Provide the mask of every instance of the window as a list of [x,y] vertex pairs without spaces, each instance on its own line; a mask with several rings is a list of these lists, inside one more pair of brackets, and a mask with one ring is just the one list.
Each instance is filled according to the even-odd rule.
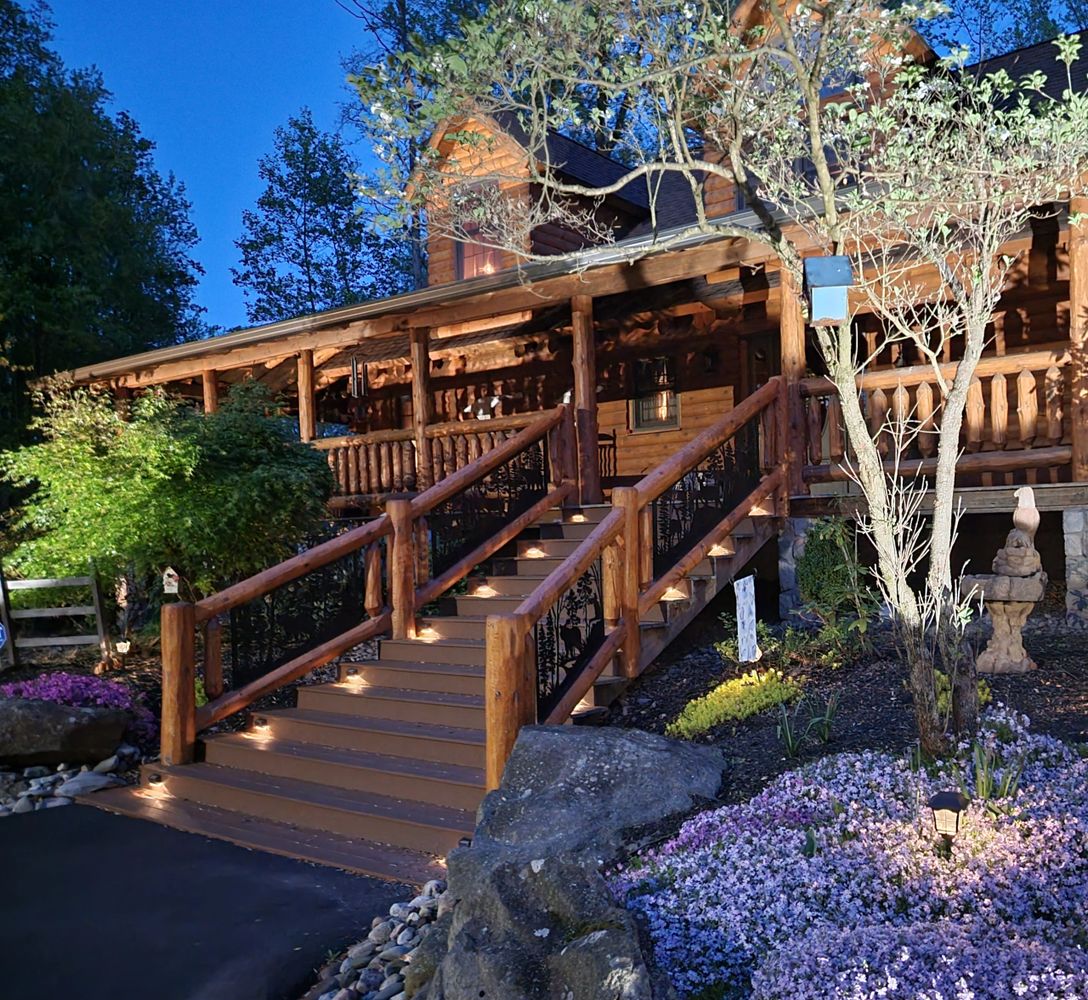
[[455,256],[456,278],[462,280],[495,273],[502,268],[500,251],[496,248],[488,246],[473,237],[479,237],[480,227],[478,223],[466,223],[463,227],[468,240],[455,243]]
[[679,427],[679,408],[675,382],[675,367],[673,358],[661,357],[636,362],[635,373],[635,397],[632,403],[632,428],[636,430]]

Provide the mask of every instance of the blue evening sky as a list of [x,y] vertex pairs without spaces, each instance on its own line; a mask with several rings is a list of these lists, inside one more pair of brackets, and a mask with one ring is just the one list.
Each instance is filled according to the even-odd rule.
[[185,185],[201,241],[195,255],[207,271],[197,295],[209,322],[228,328],[247,324],[241,290],[234,286],[229,268],[239,262],[234,242],[240,233],[242,209],[253,206],[260,191],[256,161],[271,149],[273,131],[304,105],[312,109],[319,128],[336,128],[340,103],[348,96],[339,59],[364,41],[359,23],[332,0],[51,0],[55,30],[55,47],[70,69],[96,64],[114,98],[114,110],[128,110],[157,147],[155,159],[161,173],[172,171]]

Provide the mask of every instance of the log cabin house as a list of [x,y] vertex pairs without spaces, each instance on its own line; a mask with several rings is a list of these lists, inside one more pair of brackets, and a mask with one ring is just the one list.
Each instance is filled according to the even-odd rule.
[[[472,829],[472,813],[485,787],[495,787],[519,726],[534,721],[561,723],[606,703],[661,652],[729,581],[754,565],[788,608],[794,600],[793,560],[809,517],[857,509],[839,466],[846,449],[838,402],[822,371],[798,296],[766,248],[729,238],[697,237],[657,254],[645,196],[632,184],[600,208],[617,239],[607,246],[581,246],[571,233],[545,227],[532,235],[535,253],[579,251],[578,259],[522,263],[472,241],[430,240],[430,285],[410,293],[85,367],[70,374],[77,383],[108,385],[119,397],[162,384],[213,412],[226,387],[253,378],[282,393],[297,416],[300,439],[325,452],[336,481],[335,509],[366,521],[300,556],[202,601],[168,605],[163,612],[164,705],[162,763],[146,767],[141,797],[122,791],[96,796],[96,804],[281,852],[393,877],[418,878]],[[993,322],[993,337],[967,408],[960,482],[962,501],[983,530],[988,515],[1015,508],[1014,488],[1033,483],[1045,519],[1040,545],[1051,578],[1066,576],[1070,612],[1088,608],[1088,355],[1088,246],[1080,203],[1065,207],[1007,248],[1020,259]],[[889,408],[933,407],[933,372],[898,347],[887,351],[858,382],[875,429]],[[374,639],[379,645],[364,661],[341,660],[337,683],[300,686],[296,708],[261,711],[259,698]],[[621,176],[618,164],[557,134],[552,152],[556,168],[593,185]],[[708,213],[757,224],[727,184],[707,185]],[[1052,68],[1053,48],[1043,44],[994,61],[1014,74]],[[694,208],[678,191],[658,204],[659,225],[680,229]],[[499,129],[490,150],[517,167],[517,132],[490,121],[473,127]],[[215,732],[222,718],[256,704],[246,733]],[[293,600],[312,610],[310,628],[284,625],[282,608]],[[197,709],[191,697],[198,671],[212,701]],[[932,457],[924,442],[908,459],[925,465]],[[859,343],[875,335],[860,316]]]

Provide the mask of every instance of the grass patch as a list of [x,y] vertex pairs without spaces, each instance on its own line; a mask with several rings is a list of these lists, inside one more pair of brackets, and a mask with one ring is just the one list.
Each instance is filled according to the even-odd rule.
[[752,671],[726,681],[705,695],[688,703],[677,718],[666,729],[666,734],[673,737],[693,738],[725,722],[741,720],[794,699],[802,692],[802,679],[788,676],[775,668],[763,671]]

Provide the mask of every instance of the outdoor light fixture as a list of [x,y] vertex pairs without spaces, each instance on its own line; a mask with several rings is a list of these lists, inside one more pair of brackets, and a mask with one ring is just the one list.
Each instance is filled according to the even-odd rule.
[[267,718],[259,717],[254,720],[254,729],[258,731],[264,732],[268,731],[270,727]]
[[496,596],[496,591],[487,584],[480,584],[474,589],[472,596],[479,597],[488,598]]
[[433,626],[428,625],[417,629],[416,638],[426,642],[432,642],[440,639],[440,635]]
[[962,814],[970,804],[970,800],[963,793],[956,791],[941,791],[931,797],[928,804],[933,813],[934,825],[937,833],[941,835],[948,846],[959,831]]
[[365,686],[365,681],[357,666],[348,666],[344,672],[344,679],[347,684],[356,688]]
[[162,785],[164,781],[163,777],[159,772],[148,774],[147,783],[152,786]]
[[585,515],[581,513],[575,513],[570,516],[571,523],[584,523],[586,519]]
[[131,648],[131,642],[128,640],[118,640],[115,645],[116,651],[122,656],[128,653]]
[[719,558],[731,556],[734,553],[729,550],[725,543],[717,543],[712,545],[708,552],[708,556],[715,558]]
[[684,581],[680,586],[672,586],[667,589],[662,596],[660,600],[670,602],[685,601],[690,600],[690,595]]
[[546,557],[546,553],[538,546],[533,545],[526,549],[525,554],[527,558],[537,559]]
[[849,318],[849,307],[848,303],[849,289],[855,284],[849,256],[835,255],[806,258],[803,263],[804,275],[804,291],[809,307],[809,322],[813,325],[827,325],[841,322]]

